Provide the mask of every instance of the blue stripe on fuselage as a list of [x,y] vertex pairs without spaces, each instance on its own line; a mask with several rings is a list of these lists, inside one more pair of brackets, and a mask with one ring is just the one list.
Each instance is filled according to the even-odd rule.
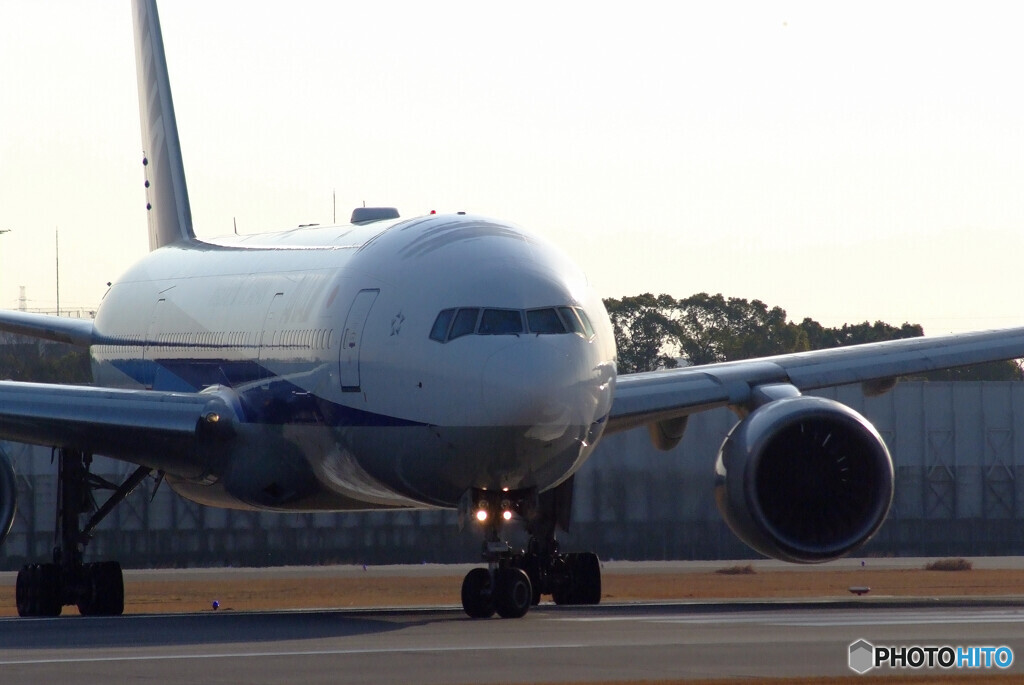
[[386,427],[421,426],[426,424],[349,407],[318,396],[279,375],[272,373],[258,361],[194,360],[175,359],[163,360],[126,359],[109,362],[116,368],[139,384],[158,390],[181,392],[197,392],[209,386],[220,385],[233,389],[238,395],[246,422],[273,425],[287,425],[296,424],[338,427]]

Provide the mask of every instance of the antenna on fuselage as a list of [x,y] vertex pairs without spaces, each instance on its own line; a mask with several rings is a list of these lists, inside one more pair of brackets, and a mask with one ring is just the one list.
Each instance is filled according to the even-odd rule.
[[60,294],[59,271],[59,227],[55,227],[55,267],[56,289],[56,315],[60,317]]

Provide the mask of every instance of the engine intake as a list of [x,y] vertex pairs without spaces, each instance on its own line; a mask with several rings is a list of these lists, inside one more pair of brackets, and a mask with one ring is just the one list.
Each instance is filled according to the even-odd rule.
[[771,401],[755,410],[731,430],[720,449],[716,466],[715,498],[723,516],[736,535],[761,554],[790,562],[813,563],[828,561],[853,551],[867,541],[883,523],[893,497],[894,470],[887,447],[875,428],[862,416],[843,404],[823,398],[800,396]]

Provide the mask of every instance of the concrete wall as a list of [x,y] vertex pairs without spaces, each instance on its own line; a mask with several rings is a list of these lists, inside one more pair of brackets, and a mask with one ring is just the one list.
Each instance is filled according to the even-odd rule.
[[[850,405],[873,421],[890,447],[896,464],[896,500],[887,522],[862,555],[977,555],[1024,554],[1024,486],[1015,477],[1024,460],[1024,383],[916,383],[903,383],[883,397],[865,399],[856,386],[820,393]],[[149,481],[104,522],[89,550],[89,558],[118,558],[127,566],[255,565],[325,563],[454,562],[478,559],[480,540],[475,531],[458,532],[454,512],[424,512],[281,515],[208,509],[180,499],[164,486],[153,498]],[[712,469],[718,446],[736,419],[730,411],[721,410],[692,417],[682,445],[667,454],[653,449],[644,430],[608,437],[577,477],[573,532],[562,537],[564,549],[592,549],[607,559],[734,559],[754,556],[724,525],[712,499]],[[19,512],[11,535],[0,554],[0,568],[16,568],[25,560],[47,557],[52,547],[56,486],[50,451],[5,443],[19,474]],[[131,467],[99,458],[93,470],[114,480],[129,473]]]

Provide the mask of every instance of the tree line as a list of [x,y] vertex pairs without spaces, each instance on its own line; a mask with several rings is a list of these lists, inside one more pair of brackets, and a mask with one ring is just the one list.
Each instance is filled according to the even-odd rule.
[[8,380],[33,382],[82,384],[91,381],[91,372],[88,351],[67,344],[36,340],[32,338],[8,334],[0,334],[0,380]]
[[[924,332],[922,325],[905,323],[897,327],[881,321],[846,324],[834,328],[826,327],[808,317],[797,323],[788,320],[786,311],[779,307],[770,307],[763,302],[702,292],[680,300],[666,294],[646,294],[603,300],[614,328],[620,374],[676,367],[680,363],[698,365],[858,344],[922,336]],[[1021,366],[1015,361],[1006,361],[932,372],[915,377],[928,380],[1022,380]]]

